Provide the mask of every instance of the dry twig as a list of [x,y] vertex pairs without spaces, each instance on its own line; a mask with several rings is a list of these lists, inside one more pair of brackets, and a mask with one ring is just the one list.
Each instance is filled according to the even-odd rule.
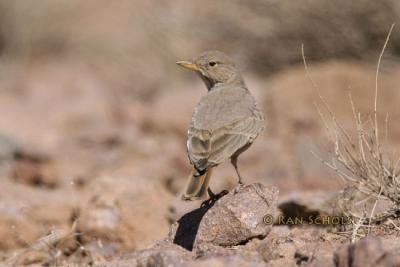
[[[317,85],[310,75],[309,70],[305,56],[303,44],[301,48],[304,66],[307,77],[310,81],[313,87],[317,90],[319,98],[327,115],[317,106],[318,111],[326,129],[329,137],[333,144],[334,149],[332,163],[329,162],[317,156],[323,163],[333,170],[345,181],[364,195],[366,199],[374,198],[375,202],[372,209],[369,213],[369,217],[348,212],[355,218],[354,223],[356,234],[360,225],[368,225],[368,233],[371,227],[371,224],[381,222],[390,218],[395,218],[400,217],[400,192],[399,188],[400,180],[400,175],[398,168],[400,159],[396,159],[391,155],[383,151],[380,143],[377,110],[378,112],[378,98],[379,88],[378,84],[381,61],[394,27],[394,23],[390,29],[378,59],[375,80],[375,93],[373,114],[373,118],[363,119],[363,115],[356,109],[351,93],[349,93],[349,100],[352,110],[356,132],[355,137],[351,136],[345,128],[340,123],[324,98],[323,98]],[[374,213],[379,200],[386,200],[393,204],[391,208],[379,214]],[[388,114],[385,121],[386,127],[386,137],[388,130]]]

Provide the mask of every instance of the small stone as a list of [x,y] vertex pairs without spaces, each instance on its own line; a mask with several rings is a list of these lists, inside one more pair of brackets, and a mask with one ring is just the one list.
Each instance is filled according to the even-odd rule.
[[168,206],[168,200],[172,197],[162,186],[159,182],[140,177],[99,177],[89,183],[85,187],[87,198],[83,200],[79,208],[77,230],[81,233],[80,237],[82,244],[88,244],[99,240],[110,243],[118,249],[133,250],[147,248],[152,244],[154,240],[165,235],[168,231],[168,222],[166,218]]
[[191,253],[180,247],[176,245],[172,244],[164,244],[161,246],[156,246],[152,248],[141,250],[125,256],[122,258],[109,262],[105,265],[99,264],[98,266],[122,267],[123,266],[148,266],[167,267],[171,266],[182,267],[187,266],[186,262],[192,259]]
[[0,132],[0,160],[8,160],[12,159],[14,155],[19,148],[19,143],[18,145],[17,141],[10,137],[2,134]]
[[377,237],[367,237],[352,244],[344,245],[338,249],[334,256],[334,262],[337,267],[357,267],[370,266],[391,267],[400,266],[400,256],[384,249],[381,240]]
[[58,177],[57,172],[53,165],[48,162],[40,162],[25,158],[21,158],[16,160],[11,170],[11,176],[16,182],[29,185],[36,186],[42,186],[50,188],[54,188],[58,185],[59,181]]

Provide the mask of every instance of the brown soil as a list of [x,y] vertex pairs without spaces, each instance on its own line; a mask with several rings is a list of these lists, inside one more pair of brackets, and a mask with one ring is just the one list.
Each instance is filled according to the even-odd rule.
[[[268,4],[253,0],[246,6],[237,1],[191,3],[180,1],[124,1],[112,4],[107,1],[63,1],[63,12],[50,1],[43,1],[43,8],[36,8],[31,4],[0,2],[0,266],[20,265],[45,266],[131,266],[130,258],[141,259],[159,251],[147,250],[168,236],[171,225],[183,216],[200,207],[201,202],[181,202],[180,195],[191,167],[186,154],[186,132],[193,107],[206,90],[199,78],[175,68],[174,61],[192,56],[205,49],[218,49],[231,52],[244,70],[244,76],[250,90],[256,97],[267,119],[267,128],[248,151],[239,159],[239,165],[247,184],[259,183],[279,188],[279,214],[334,214],[337,194],[344,186],[333,171],[328,169],[310,151],[325,159],[331,159],[332,146],[314,104],[321,104],[317,91],[307,78],[301,60],[300,45],[303,41],[310,58],[310,74],[318,85],[321,93],[345,128],[354,133],[354,122],[348,95],[350,89],[356,106],[366,116],[373,113],[376,58],[388,28],[399,12],[397,3],[389,0],[367,5],[368,0],[352,4],[342,1],[344,12],[338,15],[330,1],[307,1],[307,6],[299,7],[290,0]],[[195,266],[226,266],[235,258],[240,263],[247,264],[246,258],[275,266],[318,265],[329,262],[334,267],[334,258],[347,259],[349,251],[357,251],[357,247],[346,247],[352,236],[352,230],[312,225],[281,225],[273,225],[269,236],[240,245],[239,254],[232,255],[224,248],[214,252],[226,256],[206,258],[203,262],[190,262]],[[385,146],[396,152],[400,144],[400,111],[398,107],[400,67],[397,63],[400,40],[398,33],[394,33],[379,79],[378,117],[383,129],[389,113],[389,134]],[[369,235],[380,237],[379,252],[399,251],[399,222],[394,220],[373,229]],[[217,167],[211,182],[212,191],[231,190],[236,186],[235,170],[227,163]],[[188,259],[194,255],[175,247],[168,247],[166,257]],[[361,250],[367,250],[369,245],[360,242]],[[356,240],[366,235],[362,230]]]

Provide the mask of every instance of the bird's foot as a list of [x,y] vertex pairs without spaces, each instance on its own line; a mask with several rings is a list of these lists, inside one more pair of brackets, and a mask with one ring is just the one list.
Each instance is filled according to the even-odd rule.
[[234,190],[234,194],[237,194],[241,188],[245,185],[243,182],[239,181],[238,186],[236,186],[236,188]]

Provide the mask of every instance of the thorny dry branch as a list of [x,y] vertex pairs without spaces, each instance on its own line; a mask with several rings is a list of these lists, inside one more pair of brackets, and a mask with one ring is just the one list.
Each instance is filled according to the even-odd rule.
[[[383,151],[380,141],[377,113],[378,93],[378,84],[379,72],[382,58],[394,27],[394,23],[390,29],[383,47],[379,56],[376,70],[374,107],[373,116],[366,116],[367,118],[356,109],[351,93],[349,93],[349,99],[352,110],[356,132],[356,135],[352,137],[349,133],[340,123],[324,98],[323,98],[317,85],[310,75],[304,53],[304,46],[301,47],[304,66],[306,71],[306,74],[312,85],[317,91],[325,112],[325,114],[317,104],[317,109],[327,131],[329,137],[334,145],[334,154],[331,163],[317,156],[322,162],[337,173],[348,185],[353,187],[368,198],[374,197],[375,202],[369,216],[357,216],[352,213],[347,215],[353,216],[357,222],[358,228],[360,224],[371,226],[371,223],[379,223],[391,218],[400,218],[400,173],[399,166],[400,158],[396,158],[393,154]],[[393,206],[380,214],[375,214],[376,205],[379,200],[388,200]],[[386,135],[387,137],[388,120],[388,116],[386,116]]]

